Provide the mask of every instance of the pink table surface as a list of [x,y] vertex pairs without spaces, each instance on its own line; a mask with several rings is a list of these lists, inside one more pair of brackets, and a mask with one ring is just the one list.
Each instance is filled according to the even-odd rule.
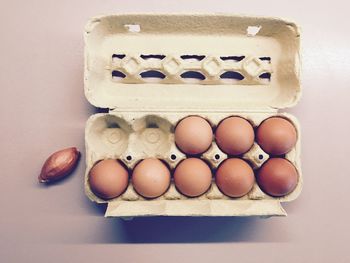
[[[95,1],[42,0],[20,1],[3,1],[1,3],[0,30],[1,34],[0,83],[1,140],[0,155],[1,164],[0,203],[0,262],[101,262],[108,259],[114,262],[340,262],[350,262],[349,249],[349,189],[350,181],[349,168],[350,144],[349,140],[350,88],[350,21],[348,1],[242,1],[238,3],[231,1]],[[299,118],[302,126],[302,160],[305,185],[300,198],[284,206],[288,213],[289,217],[264,220],[256,218],[140,218],[130,221],[103,218],[103,207],[96,206],[85,197],[83,189],[84,153],[78,168],[72,176],[58,184],[48,187],[39,186],[36,179],[42,163],[50,152],[68,146],[75,145],[84,152],[84,123],[95,110],[85,99],[83,91],[83,27],[88,18],[96,14],[116,12],[230,12],[285,17],[298,22],[302,28],[303,60],[303,96],[299,104],[289,111]]]

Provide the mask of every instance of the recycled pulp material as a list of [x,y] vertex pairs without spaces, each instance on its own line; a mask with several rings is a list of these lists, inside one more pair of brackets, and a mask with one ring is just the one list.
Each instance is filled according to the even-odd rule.
[[[299,66],[299,31],[294,23],[275,18],[264,18],[228,15],[168,15],[135,14],[103,16],[92,18],[87,25],[85,31],[85,94],[90,103],[97,107],[108,108],[110,112],[91,115],[87,123],[85,135],[86,145],[86,164],[85,189],[89,198],[97,203],[108,202],[106,216],[128,217],[162,215],[197,216],[258,216],[287,215],[279,203],[293,200],[299,195],[302,185],[302,178],[300,166],[300,130],[298,122],[292,115],[278,112],[278,109],[294,106],[300,97]],[[214,130],[220,121],[229,116],[240,116],[246,118],[255,128],[265,119],[272,116],[281,116],[291,121],[297,129],[298,139],[296,146],[285,157],[296,166],[299,176],[298,185],[292,193],[280,198],[271,197],[263,193],[256,183],[250,193],[240,198],[230,198],[222,194],[213,181],[210,190],[205,194],[196,198],[188,198],[177,191],[173,183],[164,195],[156,199],[148,200],[137,194],[130,183],[124,194],[112,200],[103,200],[92,193],[88,181],[88,174],[93,165],[99,160],[107,158],[120,159],[130,170],[141,160],[148,157],[164,159],[172,170],[186,156],[176,148],[174,141],[174,129],[178,121],[189,115],[197,115],[209,120]],[[256,170],[270,157],[255,143],[251,150],[243,156]],[[213,140],[211,148],[201,156],[215,170],[226,157]]]

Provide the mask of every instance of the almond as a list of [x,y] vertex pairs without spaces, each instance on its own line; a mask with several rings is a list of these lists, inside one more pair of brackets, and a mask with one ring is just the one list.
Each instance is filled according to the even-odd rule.
[[74,169],[78,162],[80,156],[80,152],[74,147],[61,150],[54,153],[46,160],[43,166],[40,174],[38,178],[40,183],[46,183],[60,179],[70,174]]

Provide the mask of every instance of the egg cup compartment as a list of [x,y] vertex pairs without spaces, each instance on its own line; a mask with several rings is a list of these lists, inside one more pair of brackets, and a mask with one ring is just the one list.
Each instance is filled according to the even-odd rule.
[[102,156],[114,159],[119,157],[128,147],[129,141],[129,137],[132,131],[131,127],[125,119],[109,114],[94,114],[91,118],[86,128],[86,145],[94,149],[94,156],[92,156],[92,161],[94,161]]
[[172,141],[170,137],[173,132],[173,127],[171,123],[167,119],[154,115],[147,115],[143,117],[136,119],[133,123],[133,128],[137,136],[137,145],[134,147],[137,147],[139,152],[141,150],[146,156],[150,156],[155,155],[155,157],[161,156],[162,157],[170,151],[171,143]]
[[[227,15],[135,14],[101,16],[92,18],[86,26],[84,35],[85,41],[84,89],[87,100],[94,106],[109,109],[109,113],[92,115],[88,120],[85,133],[86,149],[86,162],[85,187],[87,196],[93,201],[108,204],[106,216],[124,217],[162,215],[187,216],[259,216],[287,215],[279,203],[294,200],[301,192],[302,180],[300,165],[300,131],[298,121],[290,114],[278,113],[279,109],[294,106],[301,96],[299,73],[299,30],[295,23],[276,18]],[[97,161],[107,158],[119,159],[127,166],[130,172],[140,160],[150,157],[154,157],[164,160],[173,173],[176,166],[188,156],[179,150],[175,143],[174,130],[179,120],[192,115],[201,116],[211,124],[214,134],[218,124],[227,117],[238,116],[247,119],[256,129],[263,120],[273,116],[279,116],[287,119],[295,126],[298,135],[296,145],[284,157],[295,166],[299,175],[297,187],[290,194],[278,198],[266,195],[256,183],[248,194],[239,198],[231,198],[223,194],[216,185],[214,176],[209,190],[200,197],[189,198],[178,192],[172,180],[170,187],[164,195],[150,200],[138,195],[130,182],[125,192],[119,197],[109,200],[99,199],[90,189],[88,179],[89,172]],[[223,152],[214,140],[208,150],[199,156],[209,164],[214,174],[219,165],[230,156]],[[244,159],[256,170],[270,158],[255,141],[250,150],[238,157]]]

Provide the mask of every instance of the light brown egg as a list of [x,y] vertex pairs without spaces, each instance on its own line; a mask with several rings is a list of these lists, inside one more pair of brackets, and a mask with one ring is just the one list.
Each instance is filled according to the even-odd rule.
[[296,169],[292,163],[287,160],[283,158],[272,158],[265,162],[259,170],[256,177],[258,184],[263,191],[269,195],[279,197],[286,195],[292,192],[296,188],[298,180],[298,174]]
[[174,181],[177,188],[181,193],[185,195],[190,197],[194,197],[199,196],[205,193],[209,188],[211,184],[212,176],[211,170],[205,162],[198,158],[188,158],[181,162],[176,168],[174,174]]
[[197,116],[190,116],[181,120],[176,127],[175,132],[175,142],[178,148],[183,152],[190,155],[195,155],[200,154],[206,151],[210,146],[212,142],[213,136],[212,128],[208,122],[204,118]]
[[226,195],[232,197],[240,197],[246,195],[252,188],[254,184],[255,180],[253,169],[251,167],[247,162],[241,159],[237,158],[232,158],[224,161],[219,167],[216,173],[216,183],[220,190]]
[[160,196],[165,193],[169,186],[171,177],[170,172],[167,166],[163,162],[158,159],[154,158],[149,158],[143,160],[139,163],[137,165],[134,169],[132,175],[132,183],[135,190],[141,195],[147,198],[155,198]]
[[252,126],[246,119],[239,117],[230,117],[223,120],[218,126],[215,133],[215,136],[218,147],[224,152],[230,155],[240,155],[248,151],[252,146],[254,142],[254,130]]
[[128,171],[119,161],[111,159],[107,159],[99,162],[93,166],[89,173],[89,182],[91,190],[98,196],[104,199],[109,199],[117,197],[125,191],[128,185]]
[[261,123],[257,130],[257,142],[264,151],[269,154],[274,155],[282,155],[287,153],[295,146],[297,139],[297,133],[295,128],[293,124],[287,120],[283,118],[279,117],[272,117],[267,119]]

